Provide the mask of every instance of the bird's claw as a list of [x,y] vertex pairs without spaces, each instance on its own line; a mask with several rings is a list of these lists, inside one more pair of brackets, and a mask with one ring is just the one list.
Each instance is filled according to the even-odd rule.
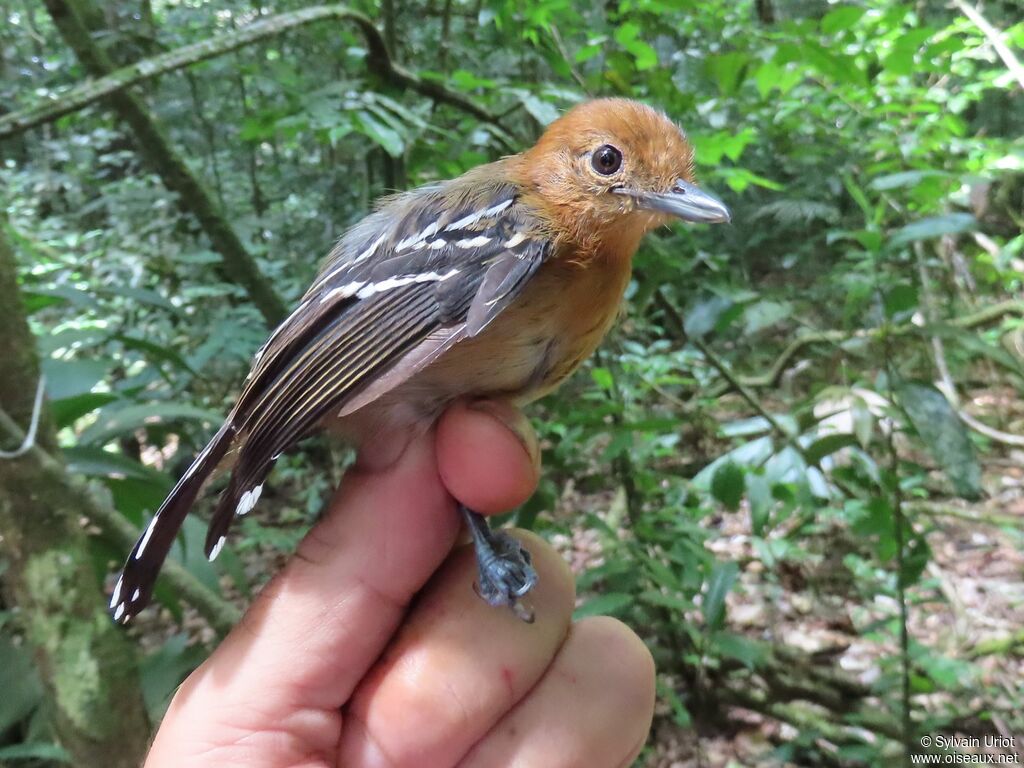
[[510,607],[517,616],[528,623],[533,621],[533,611],[522,605],[521,601],[536,584],[538,577],[529,552],[514,538],[502,532],[493,532],[490,551],[478,552],[478,581],[476,587],[477,593],[489,604],[496,607]]

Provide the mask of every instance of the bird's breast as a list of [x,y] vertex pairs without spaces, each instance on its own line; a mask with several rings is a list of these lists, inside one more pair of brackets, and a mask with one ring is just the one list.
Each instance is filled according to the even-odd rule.
[[582,266],[557,260],[544,265],[525,288],[522,295],[477,336],[457,343],[438,360],[408,383],[410,387],[427,396],[432,392],[439,398],[447,400],[462,396],[483,396],[504,397],[521,404],[537,399],[558,386],[594,351],[616,318],[630,274],[628,262],[618,268]]

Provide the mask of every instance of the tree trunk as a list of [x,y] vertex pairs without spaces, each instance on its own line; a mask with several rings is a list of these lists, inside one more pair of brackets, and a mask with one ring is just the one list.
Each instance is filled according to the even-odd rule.
[[[139,766],[146,749],[149,729],[139,685],[133,647],[106,614],[106,601],[90,557],[88,537],[80,524],[81,498],[53,479],[53,471],[40,465],[29,452],[15,458],[0,458],[0,556],[7,564],[0,583],[7,604],[19,606],[14,615],[32,648],[45,685],[60,742],[78,766]],[[0,407],[16,423],[27,425],[32,421],[36,388],[40,373],[34,342],[22,310],[13,255],[0,227],[0,350]],[[40,418],[36,444],[53,451],[57,442],[45,412]]]

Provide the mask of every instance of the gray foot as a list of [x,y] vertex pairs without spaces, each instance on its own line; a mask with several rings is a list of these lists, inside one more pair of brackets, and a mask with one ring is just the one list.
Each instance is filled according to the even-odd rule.
[[533,622],[533,612],[519,602],[537,583],[537,574],[531,563],[531,556],[516,539],[503,532],[491,531],[485,518],[460,504],[460,510],[471,533],[477,558],[478,572],[477,592],[489,604],[496,607],[508,606],[523,620]]

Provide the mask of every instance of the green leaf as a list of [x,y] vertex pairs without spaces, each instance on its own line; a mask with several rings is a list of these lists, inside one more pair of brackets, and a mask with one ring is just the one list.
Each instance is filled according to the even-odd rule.
[[981,470],[974,448],[966,428],[945,396],[932,385],[908,382],[898,385],[896,392],[900,405],[907,414],[911,423],[935,460],[943,467],[958,495],[968,499],[978,499],[982,493]]
[[904,284],[895,286],[886,292],[885,297],[885,308],[887,317],[891,319],[902,313],[913,311],[918,307],[918,292],[915,286]]
[[859,6],[845,5],[837,8],[831,11],[824,16],[821,21],[821,29],[824,34],[829,35],[833,35],[837,33],[853,27],[866,13],[867,9]]
[[895,247],[901,246],[916,241],[934,238],[949,234],[956,234],[972,230],[977,226],[977,221],[973,215],[965,213],[952,213],[947,215],[924,218],[906,225],[896,232],[890,239],[890,244]]
[[43,760],[71,764],[71,757],[62,747],[56,744],[44,742],[25,742],[23,743],[0,747],[0,760]]
[[188,636],[184,632],[172,636],[156,651],[145,657],[139,664],[140,681],[144,703],[151,721],[159,722],[179,684],[202,662],[205,655],[200,647],[188,647]]
[[744,474],[742,469],[732,461],[728,461],[720,466],[714,473],[711,484],[711,492],[714,497],[731,511],[737,511],[744,492]]
[[628,594],[612,592],[600,595],[590,599],[574,611],[573,618],[577,620],[588,616],[605,615],[618,615],[625,608],[634,602],[634,597]]
[[609,369],[605,367],[595,367],[590,370],[591,376],[596,385],[603,390],[608,391],[612,389],[614,385],[614,381],[613,376]]
[[171,480],[169,476],[124,455],[93,446],[77,445],[65,449],[63,453],[69,472],[90,477],[100,477],[116,479],[127,478],[149,482],[158,486],[165,492],[170,490]]
[[658,65],[657,53],[650,45],[639,38],[640,28],[632,22],[628,22],[619,26],[615,31],[614,38],[619,45],[631,54],[635,62],[636,69],[641,71],[654,68]]
[[32,655],[27,648],[13,643],[4,633],[0,638],[0,689],[3,693],[0,697],[0,733],[4,733],[28,717],[43,702],[43,688],[33,663]]
[[540,125],[545,126],[549,124],[558,118],[560,114],[558,109],[552,104],[541,99],[529,91],[518,91],[519,99],[525,109]]
[[745,476],[745,482],[747,497],[750,505],[751,523],[752,532],[757,536],[762,536],[773,502],[770,483],[763,474],[755,472],[748,472]]
[[722,315],[733,306],[732,300],[726,297],[716,295],[712,295],[695,304],[687,314],[684,323],[684,330],[688,336],[699,339],[714,329]]
[[370,138],[380,146],[391,156],[397,158],[403,155],[405,148],[404,138],[392,127],[386,124],[367,109],[361,109],[354,113],[352,117],[354,127],[361,133]]
[[813,464],[820,464],[822,459],[845,448],[853,446],[858,444],[856,436],[849,433],[840,433],[823,436],[811,443],[804,451],[807,462]]
[[95,385],[105,378],[114,364],[111,360],[77,359],[64,360],[51,358],[44,358],[41,363],[42,370],[47,379],[46,386],[47,397],[52,401],[68,398],[90,392]]
[[739,568],[737,563],[730,561],[717,563],[709,577],[702,609],[707,627],[712,630],[717,630],[721,628],[724,622],[727,595],[731,590],[738,576]]
[[736,52],[730,52],[709,57],[706,64],[709,72],[714,79],[723,95],[728,96],[735,93],[741,84],[749,58],[747,54]]
[[711,637],[709,643],[711,648],[721,656],[726,658],[730,658],[738,661],[751,670],[760,662],[764,661],[767,657],[763,645],[742,635],[723,631],[717,631]]
[[210,425],[222,422],[222,414],[185,404],[161,403],[133,405],[115,409],[104,409],[96,422],[81,434],[80,441],[84,444],[101,444],[119,436],[147,426],[164,424],[183,421],[198,421]]
[[872,180],[869,186],[878,191],[886,191],[899,188],[914,187],[926,180],[936,178],[948,178],[949,174],[943,171],[935,170],[913,170],[880,176]]
[[62,428],[72,425],[76,420],[101,407],[119,399],[117,395],[110,393],[86,393],[50,402],[50,411],[57,426]]

